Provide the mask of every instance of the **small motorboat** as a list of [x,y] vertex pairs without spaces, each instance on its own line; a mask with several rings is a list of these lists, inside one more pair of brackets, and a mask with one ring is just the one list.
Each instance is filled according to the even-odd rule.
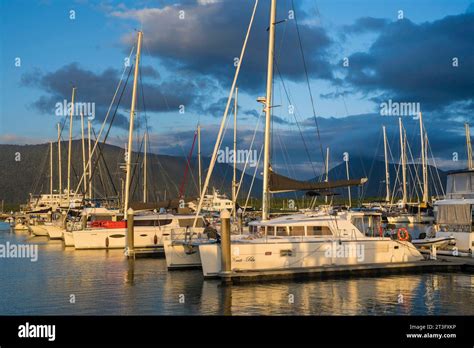
[[447,236],[445,237],[438,237],[419,239],[415,239],[411,241],[413,245],[417,247],[418,248],[429,248],[433,247],[440,248],[444,248],[451,245],[452,246],[456,244],[456,239],[452,236]]

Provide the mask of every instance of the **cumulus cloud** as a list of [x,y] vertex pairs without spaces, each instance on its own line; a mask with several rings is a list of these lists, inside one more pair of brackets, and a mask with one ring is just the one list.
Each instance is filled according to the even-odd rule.
[[[253,2],[229,1],[203,1],[195,3],[169,4],[161,7],[138,9],[124,9],[111,12],[110,16],[124,20],[132,20],[140,23],[144,31],[144,41],[148,52],[174,68],[181,68],[209,75],[222,81],[228,83],[235,72],[234,59],[239,56],[253,7]],[[264,87],[267,61],[268,23],[269,1],[261,1],[258,10],[244,60],[238,85],[247,90],[260,90]],[[304,23],[305,13],[296,7],[297,16],[301,17],[299,28],[301,39],[304,45],[309,74],[314,78],[332,79],[332,69],[329,60],[329,51],[332,41],[324,29]],[[277,25],[276,59],[281,73],[292,80],[301,80],[304,76],[296,29],[295,20],[286,20]],[[288,19],[288,12],[291,8],[291,2],[285,1],[278,7],[277,20]],[[134,35],[128,35],[123,38],[127,45],[135,40]]]

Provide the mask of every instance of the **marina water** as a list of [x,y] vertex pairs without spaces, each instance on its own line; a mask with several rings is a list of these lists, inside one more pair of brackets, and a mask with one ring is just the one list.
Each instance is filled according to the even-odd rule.
[[474,275],[463,273],[434,273],[325,280],[288,281],[257,283],[228,286],[222,286],[218,280],[204,281],[200,270],[192,270],[167,272],[165,259],[150,258],[128,261],[121,250],[76,250],[63,247],[62,241],[49,240],[45,237],[32,237],[26,232],[12,232],[7,224],[0,223],[0,245],[38,245],[38,261],[22,258],[0,258],[0,314],[7,315],[241,315],[474,315],[474,307],[465,304],[474,303]]

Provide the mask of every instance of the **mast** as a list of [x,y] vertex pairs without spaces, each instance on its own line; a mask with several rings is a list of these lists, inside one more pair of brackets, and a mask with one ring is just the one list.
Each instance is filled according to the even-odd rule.
[[426,162],[425,151],[425,136],[423,126],[422,115],[421,111],[419,114],[420,130],[421,152],[422,165],[423,187],[423,203],[426,204],[428,203],[428,178]]
[[59,184],[58,182],[59,188],[59,198],[60,204],[61,206],[62,198],[62,181],[61,154],[61,133],[60,124],[59,121],[57,125],[58,137],[58,172]]
[[470,130],[469,123],[466,122],[465,125],[466,142],[467,154],[467,166],[469,170],[474,169],[473,161],[473,157],[470,134]]
[[[328,173],[329,175],[329,147],[327,147],[326,152],[326,160],[325,167],[326,173],[325,182],[328,182],[329,180]],[[327,205],[328,201],[328,197],[326,194],[325,198],[325,202]]]
[[88,182],[89,188],[89,197],[91,200],[93,192],[92,191],[92,166],[91,139],[91,131],[92,129],[91,120],[88,119],[88,123],[87,121],[88,127],[88,158],[89,168],[88,166],[89,172],[89,184]]
[[131,161],[133,145],[133,136],[134,122],[136,98],[137,92],[137,88],[139,69],[139,64],[142,38],[143,34],[140,30],[137,33],[137,47],[135,63],[134,72],[134,77],[130,115],[129,135],[128,144],[128,154],[126,158],[126,178],[125,187],[124,210],[124,215],[126,219],[129,204],[129,200],[131,177]]
[[405,204],[407,203],[407,195],[406,174],[406,165],[405,144],[405,140],[403,132],[403,127],[401,118],[399,118],[400,143],[401,149],[402,174],[403,185],[402,188],[403,190],[402,203]]
[[[346,172],[347,180],[351,179],[350,178],[349,171],[349,154],[346,161]],[[349,208],[350,208],[352,204],[351,203],[351,188],[352,187],[348,186],[348,192]]]
[[237,174],[236,175],[237,153],[237,117],[238,95],[238,88],[237,86],[235,90],[234,103],[234,129],[233,152],[233,169],[232,192],[232,198],[233,206],[234,208],[232,209],[234,222],[236,218],[236,198],[237,200],[236,193],[237,184],[236,180]]
[[83,182],[84,194],[87,195],[87,180],[86,161],[85,143],[84,130],[84,117],[82,111],[81,114],[81,135],[82,151],[83,171],[83,177],[84,175]]
[[202,193],[202,173],[201,154],[201,127],[199,123],[197,128],[198,136],[198,165],[199,185],[199,194],[201,197]]
[[385,172],[386,192],[386,196],[385,200],[387,203],[390,202],[390,178],[389,171],[388,154],[387,147],[388,149],[387,143],[386,128],[384,125],[383,128],[384,148],[385,168]]
[[269,29],[268,56],[267,67],[267,80],[266,87],[265,110],[266,119],[265,120],[264,153],[263,182],[262,207],[262,220],[267,220],[269,211],[269,180],[270,158],[270,145],[271,137],[270,133],[271,125],[272,90],[273,84],[273,73],[274,51],[275,29],[276,7],[276,0],[272,0],[271,3]]
[[72,138],[73,118],[74,102],[75,92],[76,88],[74,87],[73,86],[72,91],[71,105],[70,116],[69,135],[68,152],[68,169],[67,174],[68,172],[67,181],[67,203],[69,207],[70,201],[70,188],[71,170],[72,148]]
[[51,140],[50,145],[50,199],[52,202],[53,188],[53,143]]
[[147,140],[148,134],[145,130],[144,139],[144,163],[143,161],[144,171],[143,178],[144,182],[143,191],[143,203],[146,203],[147,201]]

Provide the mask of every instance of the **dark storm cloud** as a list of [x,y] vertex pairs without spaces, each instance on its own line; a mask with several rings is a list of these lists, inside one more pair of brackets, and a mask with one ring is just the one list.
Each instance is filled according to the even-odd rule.
[[[375,102],[380,103],[389,99],[406,102],[419,102],[423,111],[439,110],[449,112],[448,107],[455,105],[461,110],[472,111],[474,84],[474,14],[467,13],[454,16],[449,16],[436,21],[416,24],[407,19],[397,21],[384,26],[380,34],[367,52],[356,52],[349,57],[350,67],[346,68],[347,74],[345,82],[356,90],[372,95]],[[458,67],[453,66],[453,59],[458,59]],[[458,111],[451,108],[452,113]]]
[[[146,51],[174,69],[186,69],[211,76],[229,84],[235,70],[234,59],[239,56],[253,7],[253,2],[232,1],[218,2],[202,2],[169,5],[159,8],[131,9],[112,12],[111,16],[140,22],[143,27]],[[264,85],[267,61],[268,23],[269,1],[261,1],[258,8],[239,79],[239,85],[248,90],[262,89]],[[309,73],[312,78],[332,79],[332,69],[328,59],[328,51],[332,42],[326,32],[320,27],[303,24],[306,15],[299,7],[295,10],[299,24],[299,29]],[[291,80],[302,80],[304,73],[294,18],[277,25],[276,59],[279,72]],[[291,7],[291,1],[280,1],[276,20],[283,20],[288,18]],[[124,38],[127,44],[134,42],[135,36],[131,35]]]
[[363,17],[356,20],[354,24],[348,25],[343,27],[344,32],[348,34],[358,34],[368,32],[375,32],[380,30],[389,24],[389,20],[381,18],[367,17]]
[[[120,71],[113,69],[108,69],[100,73],[96,73],[82,68],[75,62],[50,73],[42,74],[37,71],[22,76],[22,85],[39,88],[44,92],[33,104],[35,108],[46,114],[54,113],[56,103],[66,100],[70,102],[72,86],[76,86],[76,102],[82,102],[95,103],[96,122],[101,122],[104,118],[120,78]],[[137,108],[141,111],[160,112],[178,112],[182,104],[188,111],[201,104],[203,93],[211,93],[216,87],[213,81],[204,77],[196,77],[188,79],[177,76],[171,81],[154,82],[160,75],[155,69],[149,66],[143,66],[141,74],[148,78],[148,82],[143,82],[143,88],[139,88],[137,104]],[[131,97],[132,74],[128,81],[114,125],[127,129],[128,117],[124,116],[129,108]],[[142,91],[145,98],[144,104],[143,99]],[[126,78],[125,74],[124,83]]]

